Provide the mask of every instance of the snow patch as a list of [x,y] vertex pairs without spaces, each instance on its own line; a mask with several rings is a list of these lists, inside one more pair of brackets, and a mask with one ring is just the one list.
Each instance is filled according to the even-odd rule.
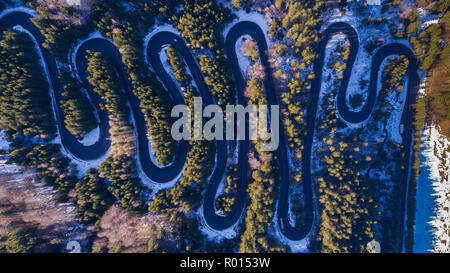
[[209,241],[214,241],[219,242],[223,240],[224,238],[229,239],[233,238],[238,234],[237,230],[238,224],[241,221],[242,217],[245,213],[242,213],[241,217],[239,219],[235,224],[228,228],[223,230],[216,230],[209,227],[205,220],[204,214],[203,211],[203,203],[202,205],[197,211],[197,213],[200,217],[200,226],[199,228],[202,233],[204,233]]
[[450,252],[450,229],[449,225],[450,221],[450,198],[449,194],[450,190],[450,183],[449,179],[450,175],[450,160],[448,156],[448,152],[450,149],[450,140],[439,132],[435,125],[429,129],[429,142],[430,148],[427,152],[427,160],[425,163],[429,168],[430,178],[434,192],[433,195],[436,201],[436,205],[433,209],[434,214],[433,219],[430,223],[433,229],[433,233],[432,252],[446,253]]
[[98,169],[99,165],[103,162],[110,153],[111,149],[111,147],[109,148],[105,154],[96,159],[92,160],[82,160],[74,156],[68,151],[67,151],[62,143],[59,135],[49,143],[58,144],[62,145],[61,146],[61,150],[60,148],[61,153],[70,159],[71,159],[71,163],[75,166],[78,171],[77,176],[81,178],[81,177],[85,176],[87,171],[92,168],[97,169]]
[[86,134],[85,135],[82,140],[78,141],[85,146],[89,146],[94,144],[99,139],[100,131],[98,125],[97,127]]
[[414,253],[420,253],[429,252],[432,247],[432,227],[430,223],[434,214],[434,208],[437,206],[432,185],[434,183],[439,182],[439,173],[432,173],[433,164],[439,163],[433,153],[433,143],[430,138],[431,128],[429,129],[425,129],[421,137],[421,144],[419,158],[420,162],[419,169],[419,176],[417,180],[416,207],[414,237]]
[[10,143],[4,138],[4,134],[5,135],[3,131],[0,131],[0,150],[6,150],[10,149]]
[[0,18],[4,17],[5,16],[10,13],[15,12],[23,12],[29,14],[34,17],[37,17],[38,15],[38,13],[34,10],[27,7],[21,6],[20,7],[10,8],[6,9],[1,12],[0,13]]

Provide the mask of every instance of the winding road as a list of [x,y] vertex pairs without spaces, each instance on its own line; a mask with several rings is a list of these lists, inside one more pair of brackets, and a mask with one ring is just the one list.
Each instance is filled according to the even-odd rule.
[[[302,182],[304,194],[305,222],[299,229],[291,225],[289,218],[289,164],[283,126],[280,126],[280,139],[278,153],[280,172],[280,192],[276,217],[284,236],[290,240],[297,241],[306,237],[312,229],[316,210],[313,198],[313,185],[311,175],[311,156],[316,124],[315,125],[326,46],[331,37],[339,33],[345,34],[351,43],[350,54],[337,97],[337,105],[340,117],[350,123],[359,123],[364,121],[371,115],[376,101],[378,72],[383,61],[388,55],[405,55],[409,60],[407,97],[401,121],[404,125],[403,144],[407,160],[405,167],[411,165],[410,159],[413,107],[416,100],[418,81],[416,61],[410,49],[404,45],[396,43],[387,45],[378,49],[372,61],[368,97],[360,112],[352,112],[346,103],[347,89],[359,45],[358,35],[352,27],[345,23],[334,23],[325,30],[318,49],[319,57],[314,65],[315,78],[312,84],[310,104],[307,110],[307,134],[304,140],[304,148],[302,155]],[[162,167],[156,165],[151,159],[145,119],[139,105],[139,100],[132,92],[133,88],[122,62],[120,52],[113,43],[103,38],[88,39],[80,45],[76,53],[74,66],[96,109],[99,119],[100,135],[98,140],[90,146],[84,146],[64,126],[64,114],[60,106],[62,85],[58,79],[58,70],[56,62],[52,55],[42,46],[44,38],[37,27],[30,21],[31,15],[20,11],[13,11],[0,18],[0,40],[4,30],[20,25],[32,35],[39,45],[49,75],[55,101],[54,111],[62,144],[66,150],[79,159],[88,160],[96,159],[106,153],[110,146],[108,116],[99,106],[102,100],[93,90],[87,80],[86,70],[87,66],[86,54],[88,50],[102,52],[111,59],[119,75],[130,104],[135,123],[140,166],[148,178],[157,183],[166,183],[177,178],[183,169],[189,147],[187,141],[178,141],[176,157],[170,165]],[[237,199],[232,211],[225,216],[216,214],[215,201],[217,191],[225,173],[227,157],[227,146],[225,141],[216,141],[216,164],[204,195],[203,208],[205,220],[209,227],[216,230],[224,230],[236,224],[243,214],[247,201],[248,169],[247,154],[249,143],[247,136],[245,140],[239,140],[239,152],[240,182],[238,186]],[[197,62],[186,45],[185,41],[172,32],[161,31],[151,37],[146,48],[148,61],[176,104],[183,104],[184,100],[179,88],[165,69],[160,58],[160,53],[164,46],[169,44],[175,47],[186,63],[205,105],[215,104],[215,100],[205,83]],[[264,33],[258,25],[249,21],[243,21],[235,24],[228,33],[225,42],[226,54],[232,65],[238,100],[239,104],[246,105],[243,93],[245,86],[245,81],[240,69],[235,44],[242,35],[250,35],[257,43],[261,61],[268,72],[270,71],[267,54],[267,45]],[[403,212],[398,232],[400,240],[399,251],[403,250],[403,243],[409,173],[409,169],[405,173],[402,182],[402,196],[400,205]],[[267,77],[264,81],[268,105],[279,105],[271,73],[266,73]]]
[[[349,24],[341,22],[331,24],[324,32],[322,39],[319,44],[319,57],[314,66],[315,79],[312,84],[313,99],[307,113],[316,113],[321,84],[322,74],[324,63],[326,46],[329,40],[336,34],[344,34],[350,42],[350,51],[337,96],[337,105],[338,113],[341,118],[349,123],[357,124],[363,122],[372,115],[379,87],[378,83],[379,71],[384,60],[388,57],[394,55],[404,55],[409,61],[407,72],[408,80],[406,92],[407,93],[400,123],[404,125],[402,136],[402,144],[405,156],[404,166],[406,166],[405,170],[402,174],[401,185],[401,197],[398,205],[401,211],[397,233],[398,239],[398,251],[402,252],[404,248],[405,221],[407,213],[407,208],[408,186],[411,174],[413,119],[415,112],[414,106],[417,99],[418,88],[420,81],[417,72],[417,61],[411,49],[403,44],[399,43],[393,43],[385,45],[378,49],[372,59],[369,83],[369,92],[366,100],[361,110],[356,112],[350,110],[346,101],[348,86],[354,63],[358,52],[359,42],[358,36],[356,30]],[[303,152],[303,158],[310,158],[310,149],[314,134],[314,120],[316,115],[308,115],[307,128],[308,133],[305,142],[305,149]],[[310,167],[305,165],[310,163],[310,160],[306,160],[303,164],[303,175],[307,174],[309,176]]]

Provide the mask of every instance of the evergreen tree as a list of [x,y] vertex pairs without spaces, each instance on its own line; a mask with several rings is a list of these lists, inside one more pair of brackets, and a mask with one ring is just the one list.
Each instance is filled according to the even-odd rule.
[[74,135],[81,138],[87,133],[94,129],[97,125],[97,122],[93,113],[93,109],[89,101],[81,90],[81,86],[76,79],[72,78],[68,71],[63,71],[59,77],[61,82],[64,86],[64,90],[61,93],[62,97],[61,104],[61,108],[63,109],[65,116],[64,122],[67,129]]
[[97,223],[109,205],[111,205],[114,201],[114,199],[110,192],[108,191],[107,186],[105,179],[99,177],[98,172],[94,169],[90,169],[82,179],[76,183],[75,188],[77,195],[77,219],[81,222],[87,224]]
[[0,41],[0,129],[5,132],[8,139],[12,140],[18,137],[27,137],[32,138],[37,137],[49,140],[54,137],[56,130],[51,104],[49,92],[49,86],[46,79],[37,54],[33,49],[35,46],[33,42],[27,34],[14,30],[9,30],[4,32],[2,41]]

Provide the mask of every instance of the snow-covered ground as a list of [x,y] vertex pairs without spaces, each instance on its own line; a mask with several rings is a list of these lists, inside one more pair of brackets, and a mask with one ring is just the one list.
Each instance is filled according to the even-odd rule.
[[17,7],[7,8],[0,12],[0,18],[1,18],[7,14],[11,13],[12,12],[24,12],[29,14],[35,17],[38,15],[36,11],[27,7],[21,6]]
[[430,130],[424,130],[421,141],[421,146],[419,155],[420,165],[420,173],[417,181],[416,204],[415,226],[414,235],[414,253],[420,253],[429,252],[432,247],[432,227],[430,223],[434,214],[433,211],[436,206],[433,187],[432,188],[433,181],[439,181],[439,177],[438,174],[432,172],[432,165],[435,164],[433,152],[432,141],[430,138]]
[[[161,50],[160,54],[160,58],[164,68],[172,80],[178,87],[181,96],[184,97],[182,85],[176,79],[174,75],[174,71],[172,67],[169,63],[168,56],[166,51],[167,47],[165,47]],[[187,64],[182,56],[181,55],[179,56],[181,61],[184,65],[186,69],[186,74],[190,76],[192,80],[189,84],[190,85],[196,88],[196,90],[199,90],[197,85]]]
[[[229,166],[238,164],[239,156],[239,148],[240,142],[236,142],[236,146],[233,153],[229,153],[228,156],[227,161],[227,165],[225,166]],[[227,170],[226,170],[224,175],[216,191],[215,199],[216,199],[225,192],[225,189],[227,184],[226,180],[227,174]],[[217,215],[223,215],[223,213],[214,206],[215,211]],[[227,141],[228,151],[232,150],[231,149],[231,141]]]
[[[371,60],[371,56],[364,50],[360,47],[354,63],[353,68],[349,81],[347,89],[347,94],[346,98],[347,104],[352,111],[360,111],[365,104],[367,99],[368,93],[368,83],[370,75]],[[350,97],[357,94],[361,94],[363,100],[359,107],[352,108],[350,102]],[[363,90],[361,87],[360,81],[366,81],[367,83]]]
[[433,24],[437,24],[439,19],[440,14],[432,14],[428,11],[422,8],[418,8],[419,17],[418,21],[422,22],[422,24],[419,28],[419,30],[425,29],[427,27]]
[[[414,252],[426,252],[430,251],[441,252],[450,252],[449,228],[450,218],[448,207],[450,207],[448,194],[450,190],[450,184],[448,180],[450,163],[444,151],[449,150],[449,140],[442,136],[434,125],[423,130],[419,157],[420,161],[420,173],[417,183],[415,233]],[[383,44],[400,43],[410,47],[409,42],[404,39],[396,40],[392,38],[386,25],[382,24],[376,26],[377,30],[364,26],[351,11],[347,11],[344,16],[338,15],[329,22],[347,21],[357,29],[360,41],[360,48],[354,67],[362,67],[358,63],[358,59],[361,55],[371,59],[365,50],[361,50],[365,42],[373,38],[383,38]],[[395,106],[386,126],[389,138],[394,141],[400,143],[401,139],[399,122],[402,114],[399,110],[403,108],[405,94],[404,90],[395,103],[392,97],[391,102]],[[438,22],[439,15],[433,15],[424,10],[419,8],[419,21],[423,23],[418,29],[423,29]],[[388,17],[391,23],[398,24],[398,18],[389,12],[381,14],[381,7],[368,7],[372,18]],[[423,96],[425,92],[425,74],[422,70],[418,72],[421,82],[418,96]],[[349,94],[351,92],[353,78],[353,74],[359,71],[353,71],[349,86]],[[413,6],[412,1],[407,1],[409,6]],[[368,77],[363,72],[362,77]],[[338,14],[337,9],[334,14]]]
[[[390,34],[388,26],[385,22],[375,26],[362,24],[361,14],[355,14],[351,11],[347,11],[343,16],[336,9],[333,17],[324,24],[323,29],[335,22],[347,22],[357,30],[360,44],[347,90],[347,102],[349,106],[349,97],[354,94],[362,94],[364,102],[367,97],[368,83],[363,90],[360,85],[361,80],[368,82],[370,74],[370,68],[372,59],[374,54],[379,47],[375,49],[371,54],[364,48],[369,41],[380,41],[382,45],[393,43],[400,43],[410,47],[409,42],[403,39],[398,40],[394,40]],[[389,138],[396,142],[401,143],[400,121],[403,109],[406,93],[404,90],[397,96],[397,92],[393,91],[387,99],[394,108],[386,123],[386,127]],[[370,177],[377,177],[381,184],[386,185],[380,191],[381,196],[379,202],[380,210],[384,212],[386,205],[386,196],[390,196],[392,188],[391,177],[395,166],[391,164],[386,164],[383,168],[370,173]],[[380,142],[385,137],[382,128],[382,124],[378,125],[380,135],[368,135],[366,140],[370,142]],[[322,79],[322,86],[321,95],[328,90],[328,81],[331,82],[328,78],[329,71],[324,67]],[[372,18],[382,18],[388,16],[388,14],[381,14],[381,7],[369,7]],[[326,57],[330,55],[329,48],[333,48],[336,36],[328,43]],[[366,120],[360,124],[346,124],[352,128],[347,128],[346,131],[353,131],[355,126],[356,127],[366,124]],[[383,65],[379,69],[378,86],[378,91],[381,87],[381,72],[383,69]],[[371,149],[364,149],[363,153],[370,152]],[[404,83],[406,86],[408,80],[406,76]],[[391,57],[387,56],[384,63]],[[361,107],[354,109],[358,111]],[[327,63],[327,57],[324,62]]]
[[[279,238],[282,243],[289,246],[291,251],[296,253],[300,253],[309,252],[309,248],[310,242],[316,232],[318,224],[319,215],[318,210],[314,210],[314,218],[311,230],[310,231],[307,235],[306,237],[301,240],[297,241],[290,240],[287,238],[282,234],[278,220],[278,217],[274,217],[273,220],[273,228],[274,235],[278,238]],[[275,215],[277,215],[278,206],[278,202],[277,202],[275,211]]]
[[99,138],[100,131],[99,127],[96,127],[96,128],[92,130],[86,134],[85,135],[81,141],[80,139],[80,143],[81,143],[85,146],[89,146],[94,144]]
[[420,174],[417,183],[418,188],[416,196],[416,206],[415,237],[414,252],[450,252],[450,198],[449,194],[450,190],[450,183],[449,179],[450,175],[450,160],[447,153],[450,149],[450,140],[441,134],[434,125],[424,130],[422,140],[422,145],[420,153]]
[[61,146],[61,150],[60,148],[61,153],[70,159],[71,159],[71,163],[75,165],[78,171],[77,177],[82,177],[86,174],[87,170],[91,169],[92,168],[97,169],[99,165],[103,162],[110,153],[111,149],[111,146],[105,154],[96,159],[92,160],[82,160],[74,156],[67,150],[66,149],[62,143],[59,135],[57,135],[50,143],[56,144],[60,144]]
[[209,240],[219,242],[223,240],[224,238],[229,239],[234,238],[238,233],[238,226],[242,219],[245,214],[245,212],[243,212],[241,216],[237,222],[235,224],[228,228],[223,230],[216,230],[209,227],[205,220],[204,214],[203,211],[203,203],[196,212],[199,216],[200,222],[200,226],[199,228],[201,232],[205,234],[208,239]]
[[0,150],[7,150],[11,147],[10,146],[9,142],[5,139],[4,138],[4,132],[2,131],[0,131]]

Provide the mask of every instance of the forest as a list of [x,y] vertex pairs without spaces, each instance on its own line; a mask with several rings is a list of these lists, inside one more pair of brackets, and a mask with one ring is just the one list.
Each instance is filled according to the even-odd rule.
[[40,138],[46,140],[51,140],[56,132],[50,101],[49,88],[41,66],[37,52],[33,50],[28,50],[34,48],[34,43],[27,34],[14,30],[3,32],[3,38],[0,44],[0,86],[2,86],[0,96],[0,129],[5,133],[7,138],[12,142],[34,138]]

